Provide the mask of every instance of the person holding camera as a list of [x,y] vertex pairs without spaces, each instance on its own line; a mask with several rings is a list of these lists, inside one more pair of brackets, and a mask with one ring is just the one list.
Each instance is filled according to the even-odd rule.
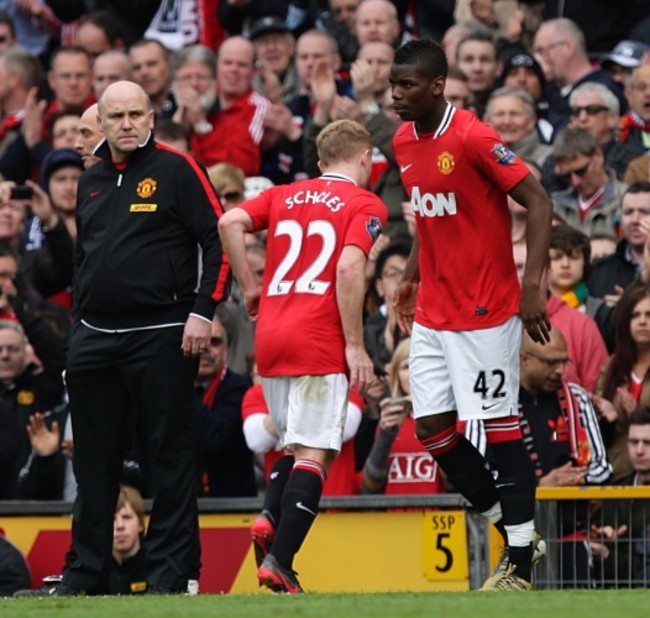
[[415,423],[410,395],[409,374],[409,362],[410,338],[405,338],[399,343],[392,357],[388,374],[391,396],[381,400],[379,424],[375,440],[362,470],[361,492],[365,494],[382,493],[391,495],[400,494],[428,494],[445,492],[445,485],[436,462],[415,437]]
[[41,172],[41,185],[27,179],[26,185],[18,185],[12,180],[0,182],[0,242],[6,243],[19,252],[25,277],[41,296],[47,298],[67,289],[72,283],[73,239],[75,232],[74,216],[77,182],[83,168],[81,156],[71,149],[54,150],[46,157]]

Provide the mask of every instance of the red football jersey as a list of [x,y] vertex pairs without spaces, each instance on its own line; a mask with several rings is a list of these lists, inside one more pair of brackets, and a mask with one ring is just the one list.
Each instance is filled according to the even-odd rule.
[[470,330],[492,327],[504,322],[519,311],[520,291],[511,249],[510,222],[506,193],[522,181],[529,171],[525,164],[503,144],[497,133],[471,113],[448,105],[442,122],[434,134],[418,134],[414,122],[405,122],[396,131],[393,141],[394,155],[400,167],[401,178],[415,212],[420,251],[419,255],[420,283],[416,306],[415,321],[427,327],[442,330]]
[[391,495],[437,493],[444,493],[446,490],[436,463],[430,454],[422,446],[415,434],[415,420],[409,415],[403,422],[391,448],[388,460],[389,467],[387,481],[384,494]]
[[367,254],[385,224],[388,211],[377,196],[359,187],[346,176],[329,173],[317,178],[272,188],[242,205],[251,217],[255,230],[268,229],[266,263],[256,331],[256,357],[259,374],[266,377],[302,375],[322,375],[347,371],[344,338],[336,298],[336,269],[341,252],[346,245],[356,245]]

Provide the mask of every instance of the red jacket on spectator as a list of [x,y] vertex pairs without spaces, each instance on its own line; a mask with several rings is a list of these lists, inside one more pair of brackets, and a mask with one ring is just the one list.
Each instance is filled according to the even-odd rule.
[[242,169],[246,176],[254,176],[259,174],[261,162],[260,144],[264,129],[264,119],[270,104],[266,98],[251,89],[238,99],[227,109],[216,109],[209,115],[208,120],[214,128],[204,136],[194,133],[191,137],[190,147],[195,158],[208,167],[220,162],[226,162]]
[[578,310],[570,307],[557,297],[551,296],[547,302],[547,308],[551,324],[563,334],[566,340],[568,355],[572,362],[566,366],[564,378],[567,382],[574,382],[581,386],[590,393],[594,392],[600,370],[607,360],[608,356],[607,350],[597,325],[593,318]]

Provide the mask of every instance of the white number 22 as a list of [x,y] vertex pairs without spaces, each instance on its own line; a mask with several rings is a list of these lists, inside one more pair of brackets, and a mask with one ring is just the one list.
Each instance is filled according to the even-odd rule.
[[[322,247],[320,253],[310,266],[295,280],[295,288],[295,293],[325,294],[332,282],[316,280],[326,267],[336,248],[336,230],[327,220],[314,220],[309,223],[306,234],[307,237],[318,236],[322,239]],[[294,281],[284,279],[299,258],[302,248],[305,234],[301,225],[293,220],[283,220],[278,223],[275,232],[275,237],[285,235],[289,237],[289,247],[285,256],[278,266],[270,281],[267,295],[272,296],[288,294],[294,284]]]

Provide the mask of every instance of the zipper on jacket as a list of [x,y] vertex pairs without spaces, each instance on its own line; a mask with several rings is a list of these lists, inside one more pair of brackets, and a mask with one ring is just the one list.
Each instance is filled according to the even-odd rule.
[[123,177],[121,172],[118,177],[117,184],[118,187],[121,187]]

